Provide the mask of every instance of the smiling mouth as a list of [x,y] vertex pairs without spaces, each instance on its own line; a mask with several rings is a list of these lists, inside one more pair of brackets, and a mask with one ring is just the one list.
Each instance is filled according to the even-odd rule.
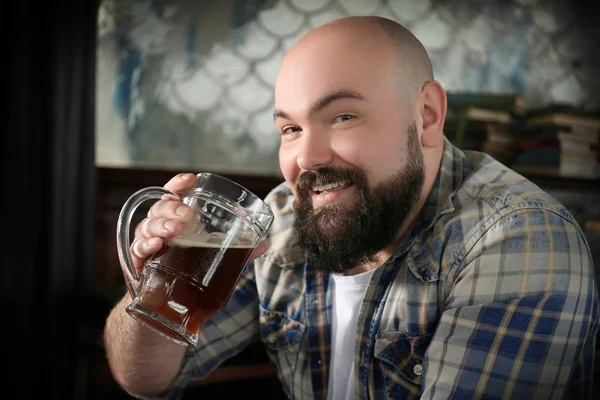
[[341,190],[350,186],[349,182],[344,181],[340,181],[342,182],[336,182],[323,185],[315,185],[312,187],[312,191],[317,194],[323,194],[327,193],[331,191],[337,191]]

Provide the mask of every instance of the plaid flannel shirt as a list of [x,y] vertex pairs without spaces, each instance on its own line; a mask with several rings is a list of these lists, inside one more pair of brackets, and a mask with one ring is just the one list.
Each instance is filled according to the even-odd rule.
[[[558,202],[536,186],[483,153],[461,151],[445,140],[445,149],[437,181],[416,224],[397,253],[374,273],[360,310],[354,353],[356,368],[356,399],[509,399],[590,399],[591,393],[599,301],[592,260],[584,235],[570,213]],[[160,398],[178,399],[191,378],[205,376],[253,341],[262,340],[276,368],[286,394],[293,399],[327,399],[328,380],[336,377],[329,369],[331,334],[331,277],[308,266],[298,248],[293,229],[292,193],[283,183],[266,198],[276,215],[268,252],[248,266],[226,308],[203,327],[198,345],[185,353],[180,372]]]

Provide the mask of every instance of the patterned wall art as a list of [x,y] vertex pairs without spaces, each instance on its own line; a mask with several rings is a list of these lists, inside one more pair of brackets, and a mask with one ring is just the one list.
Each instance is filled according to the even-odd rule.
[[431,57],[436,79],[449,91],[517,92],[524,96],[530,106],[539,106],[553,102],[565,102],[587,108],[600,107],[600,35],[595,16],[580,12],[569,1],[529,0],[492,1],[460,0],[235,0],[206,1],[186,0],[104,0],[100,8],[97,50],[97,164],[101,166],[144,167],[199,171],[204,170],[265,175],[280,175],[277,157],[279,135],[272,119],[273,85],[282,57],[294,41],[311,29],[336,18],[348,15],[379,15],[399,21],[409,28],[423,43]]

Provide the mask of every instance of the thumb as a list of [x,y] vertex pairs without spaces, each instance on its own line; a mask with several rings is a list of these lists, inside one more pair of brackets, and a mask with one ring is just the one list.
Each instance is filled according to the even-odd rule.
[[263,255],[267,250],[268,249],[266,243],[263,241],[258,244],[253,254],[252,259],[255,259]]

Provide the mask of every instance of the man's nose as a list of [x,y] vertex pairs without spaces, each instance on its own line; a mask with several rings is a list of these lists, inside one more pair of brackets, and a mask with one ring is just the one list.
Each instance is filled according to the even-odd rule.
[[321,167],[329,165],[333,160],[334,153],[328,135],[317,131],[305,131],[301,139],[300,147],[297,158],[297,163],[300,169],[305,170],[314,170]]

